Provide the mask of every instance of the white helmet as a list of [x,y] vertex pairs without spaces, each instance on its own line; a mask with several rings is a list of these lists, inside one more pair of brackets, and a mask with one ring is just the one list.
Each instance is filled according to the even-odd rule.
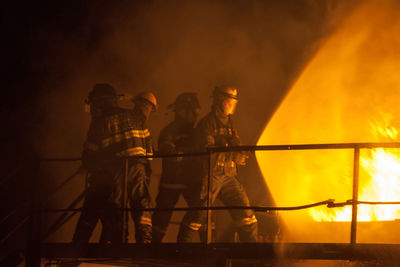
[[149,92],[142,92],[138,94],[133,98],[133,100],[134,102],[139,100],[143,100],[151,104],[152,106],[152,110],[155,111],[158,109],[158,105],[157,100],[154,94],[155,93]]

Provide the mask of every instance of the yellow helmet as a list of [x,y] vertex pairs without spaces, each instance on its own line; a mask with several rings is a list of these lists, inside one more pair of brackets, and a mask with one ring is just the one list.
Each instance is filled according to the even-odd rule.
[[151,104],[153,108],[153,111],[156,111],[158,109],[158,105],[157,100],[154,94],[155,93],[149,92],[142,92],[138,94],[133,98],[133,100],[134,102],[139,100],[143,100]]
[[238,100],[237,95],[237,90],[236,88],[231,86],[223,85],[224,86],[219,86],[215,87],[213,94],[214,102],[214,106],[215,106],[221,109],[225,115],[233,115],[235,111]]
[[237,90],[235,87],[230,86],[226,85],[221,85],[223,86],[219,86],[215,87],[213,94],[214,99],[216,100],[220,100],[221,98],[225,99],[226,98],[231,98],[237,100],[238,100],[237,95],[238,95]]

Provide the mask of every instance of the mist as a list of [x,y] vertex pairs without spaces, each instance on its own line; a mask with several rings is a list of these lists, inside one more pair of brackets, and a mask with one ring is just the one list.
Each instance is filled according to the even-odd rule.
[[[239,101],[234,120],[243,144],[256,144],[260,134],[291,86],[321,45],[334,31],[359,1],[316,0],[288,1],[91,1],[74,5],[69,2],[46,3],[42,7],[31,3],[26,8],[33,8],[32,14],[26,11],[34,24],[30,26],[29,41],[24,47],[27,60],[25,65],[30,74],[25,83],[33,82],[33,96],[29,101],[30,110],[20,104],[18,108],[34,117],[29,123],[29,130],[22,130],[39,157],[79,157],[88,127],[90,118],[84,111],[84,100],[95,83],[110,83],[121,93],[133,95],[144,90],[153,91],[159,100],[159,110],[150,118],[149,125],[156,145],[159,131],[173,118],[167,108],[179,93],[190,91],[198,93],[201,105],[201,116],[210,110],[212,89],[217,85],[228,83],[238,87]],[[241,169],[241,179],[248,192],[250,200],[255,204],[274,203],[254,158],[250,158],[249,167]],[[42,166],[44,189],[50,191],[80,166],[78,162],[64,165],[60,163]],[[49,202],[50,206],[66,206],[84,189],[84,179],[82,175]],[[160,169],[160,163],[155,161],[151,186],[153,199],[156,195]],[[73,223],[58,236],[71,236]]]

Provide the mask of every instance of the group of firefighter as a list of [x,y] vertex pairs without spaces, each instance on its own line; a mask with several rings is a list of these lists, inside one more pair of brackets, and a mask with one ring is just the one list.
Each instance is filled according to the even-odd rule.
[[[150,162],[153,155],[153,147],[151,135],[147,125],[148,118],[158,109],[157,99],[152,92],[142,92],[132,98],[133,109],[122,108],[117,104],[120,96],[110,84],[95,84],[87,98],[87,103],[90,108],[91,121],[82,153],[82,164],[88,173],[86,193],[82,211],[73,238],[74,243],[88,243],[98,220],[102,223],[101,243],[117,244],[123,242],[123,221],[121,208],[126,200],[135,226],[135,238],[137,243],[160,243],[165,235],[172,213],[172,209],[182,195],[190,209],[186,212],[180,225],[177,242],[193,242],[196,235],[207,222],[207,211],[198,207],[205,207],[211,199],[211,204],[218,198],[225,206],[235,206],[250,207],[249,201],[245,190],[237,179],[237,166],[246,164],[247,154],[243,152],[229,152],[213,153],[210,160],[205,156],[184,156],[199,152],[205,152],[208,147],[227,147],[240,145],[240,139],[231,119],[238,101],[236,88],[229,86],[219,86],[214,89],[211,111],[197,123],[200,107],[196,93],[188,92],[180,94],[168,108],[175,113],[174,120],[161,130],[158,141],[158,154],[162,156],[183,154],[183,156],[162,157],[162,170],[156,202],[156,210],[152,213],[148,210],[151,206],[151,197],[149,191],[151,168]],[[251,209],[230,209],[230,213],[241,242],[257,242],[257,219]]]

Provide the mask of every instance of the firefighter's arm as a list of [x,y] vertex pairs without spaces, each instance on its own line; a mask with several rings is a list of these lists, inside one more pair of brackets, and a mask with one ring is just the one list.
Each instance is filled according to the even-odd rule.
[[100,164],[101,159],[99,149],[99,147],[95,144],[87,141],[84,145],[82,153],[82,167],[89,171],[92,171],[98,168],[101,163]]
[[198,126],[196,133],[196,141],[198,146],[200,150],[204,151],[205,150],[209,147],[211,147],[215,146],[215,143],[214,130],[211,124],[209,123],[205,123],[203,124]]
[[[146,155],[148,156],[152,156],[154,155],[153,142],[152,135],[149,133],[148,136],[145,137]],[[152,173],[151,162],[153,158],[148,158],[143,160],[145,167],[146,174],[149,178],[150,177]],[[145,132],[149,132],[150,131],[146,128],[144,130]]]
[[[152,156],[154,152],[153,147],[153,142],[152,137],[153,136],[149,135],[145,138],[146,151],[146,155]],[[152,160],[152,158],[149,158],[149,160]]]
[[243,151],[239,152],[235,152],[233,155],[233,160],[237,165],[241,165],[242,166],[247,164],[247,160],[249,157],[250,152],[248,151]]
[[173,141],[173,136],[170,134],[166,134],[168,133],[161,132],[159,137],[158,144],[158,150],[160,154],[176,154],[176,147]]
[[[215,146],[215,143],[214,130],[211,124],[210,123],[206,123],[202,122],[204,123],[198,125],[195,130],[194,135],[194,140],[195,146],[197,151],[201,152],[205,151],[209,147]],[[208,157],[204,156],[201,156],[199,161],[200,167],[200,176],[204,177],[208,176],[208,172],[209,164]],[[213,154],[212,153],[211,157],[215,157],[217,155]],[[211,161],[214,162],[214,160]]]
[[[242,151],[238,152],[232,152],[232,160],[238,165],[242,165],[240,166],[246,165],[247,161],[248,157],[249,159],[250,152],[248,151]],[[230,142],[230,146],[240,146],[241,144],[241,143],[237,130],[232,128],[232,130],[233,134],[232,134]]]

